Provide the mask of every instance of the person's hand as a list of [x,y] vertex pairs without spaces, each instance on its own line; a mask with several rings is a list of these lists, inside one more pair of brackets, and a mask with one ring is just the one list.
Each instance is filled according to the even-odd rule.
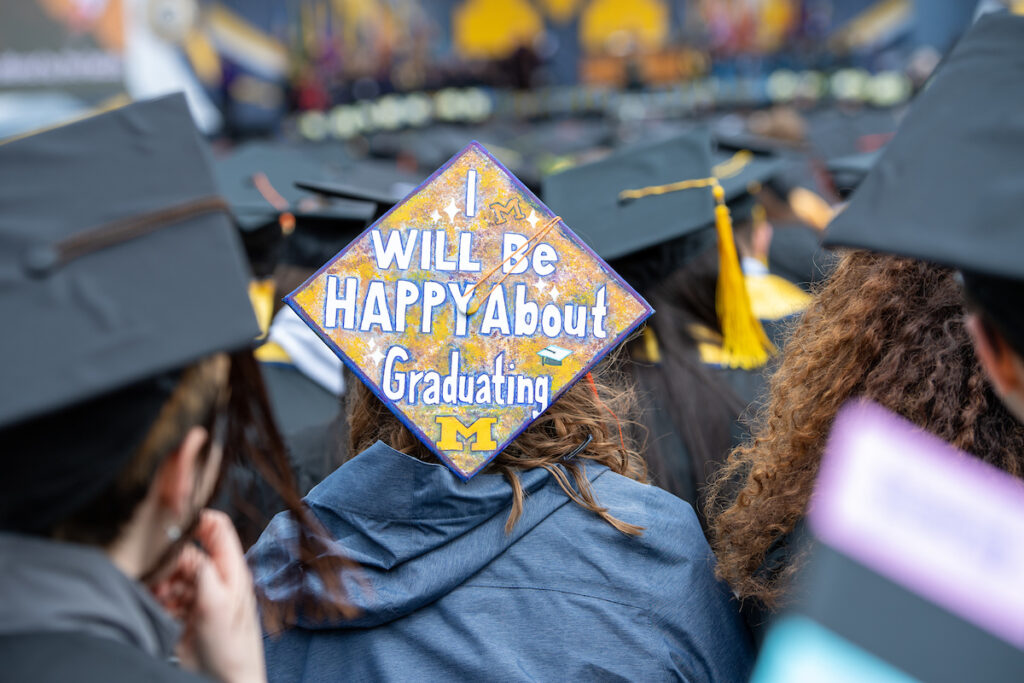
[[228,517],[221,511],[203,510],[194,537],[206,553],[193,546],[186,547],[179,557],[172,573],[152,589],[167,610],[185,623],[186,630],[179,647],[179,656],[184,666],[229,683],[263,683],[266,679],[262,639],[251,576],[237,535]]

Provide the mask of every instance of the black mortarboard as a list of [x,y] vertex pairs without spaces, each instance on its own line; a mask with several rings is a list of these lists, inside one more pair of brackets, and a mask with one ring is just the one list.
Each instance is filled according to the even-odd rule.
[[[139,103],[0,145],[0,273],[0,314],[6,322],[0,348],[4,361],[0,382],[0,426],[9,437],[22,425],[52,416],[58,410],[91,417],[78,421],[84,432],[62,437],[82,443],[117,443],[122,449],[88,448],[89,458],[80,449],[9,443],[0,448],[7,470],[0,493],[5,517],[21,503],[57,507],[69,505],[110,481],[157,414],[174,381],[162,376],[211,353],[247,346],[259,332],[246,292],[249,275],[243,252],[209,167],[206,145],[194,125],[183,96],[175,95]],[[117,412],[96,407],[114,393],[121,396]]]
[[1020,226],[1024,210],[1021,152],[1024,147],[1024,49],[1024,17],[1004,13],[983,16],[956,45],[929,85],[916,99],[900,128],[845,209],[826,230],[826,246],[848,246],[890,252],[990,275],[1024,280],[1024,229]]
[[825,280],[831,272],[837,259],[836,254],[821,247],[821,232],[817,229],[798,222],[773,223],[773,233],[769,249],[768,261],[770,271],[809,291],[817,284]]
[[372,203],[346,200],[329,201],[318,195],[296,188],[295,181],[301,179],[321,179],[333,177],[338,170],[308,151],[281,143],[256,142],[242,145],[217,163],[215,168],[220,189],[231,205],[232,215],[243,236],[250,258],[257,270],[268,271],[280,260],[301,265],[318,265],[324,261],[321,250],[309,248],[310,233],[314,233],[318,242],[322,233],[329,236],[336,233],[340,238],[328,241],[340,248],[365,227],[373,216],[375,208]]
[[[580,165],[545,178],[543,191],[548,205],[604,259],[617,260],[657,245],[685,243],[692,240],[700,250],[719,240],[718,307],[724,342],[730,353],[742,367],[755,367],[766,361],[771,345],[757,320],[753,317],[736,253],[729,215],[724,202],[729,194],[713,172],[710,136],[706,130],[700,129],[672,139],[621,150],[599,161]],[[746,192],[747,185],[738,181],[742,169],[729,167],[728,179],[736,196]],[[722,205],[716,206],[715,195],[721,193]],[[680,251],[692,254],[684,245]],[[735,167],[737,160],[729,157]]]
[[370,222],[379,218],[420,184],[424,178],[417,174],[404,171],[393,162],[381,160],[361,160],[353,163],[342,172],[340,180],[324,180],[319,177],[301,177],[295,179],[295,185],[302,190],[313,192],[326,197],[350,200],[374,204]]
[[713,132],[717,151],[732,154],[745,150],[776,160],[779,166],[770,178],[770,184],[781,196],[785,196],[793,187],[805,187],[816,191],[820,190],[818,181],[812,161],[805,144],[794,140],[789,142],[746,131],[738,132],[731,130],[726,126],[718,125]]
[[822,161],[878,149],[891,137],[899,124],[903,109],[884,109],[865,107],[858,108],[835,107],[817,110],[807,116],[807,137],[814,156]]
[[652,246],[711,227],[714,222],[714,203],[710,189],[671,192],[630,201],[619,200],[623,191],[693,179],[711,177],[712,161],[710,139],[706,133],[696,132],[653,144],[635,146],[615,153],[595,162],[580,165],[546,177],[543,186],[544,201],[605,260],[616,259]]
[[880,150],[865,152],[836,158],[828,161],[826,166],[831,176],[834,187],[841,198],[846,198],[859,186],[877,161],[881,154]]
[[782,160],[772,155],[755,153],[749,150],[739,150],[734,153],[718,151],[713,154],[713,172],[719,179],[725,192],[727,202],[734,222],[749,220],[757,203],[756,196],[762,186],[767,183],[779,173],[783,165]]

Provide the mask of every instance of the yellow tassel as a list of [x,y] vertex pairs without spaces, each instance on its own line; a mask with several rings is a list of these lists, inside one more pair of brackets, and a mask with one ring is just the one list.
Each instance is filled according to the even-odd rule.
[[715,203],[715,225],[718,239],[719,269],[716,296],[716,310],[722,332],[722,351],[728,367],[750,369],[763,366],[776,350],[759,321],[753,314],[751,302],[747,291],[734,240],[731,217],[725,201],[725,192],[717,177],[679,181],[674,183],[624,190],[619,193],[619,201],[623,202],[685,190],[711,187]]
[[646,359],[649,363],[657,364],[661,362],[661,357],[659,344],[656,336],[653,330],[649,327],[645,326],[643,330],[642,337]]
[[275,285],[272,279],[258,280],[254,279],[249,282],[248,292],[251,304],[255,313],[260,330],[260,335],[256,339],[262,339],[266,337],[273,316]]
[[732,222],[721,185],[716,183],[713,187],[713,195],[715,199],[715,220],[718,242],[719,268],[716,297],[716,308],[722,331],[723,349],[731,367],[750,369],[764,365],[775,349],[760,323],[754,316],[736,250],[732,228]]

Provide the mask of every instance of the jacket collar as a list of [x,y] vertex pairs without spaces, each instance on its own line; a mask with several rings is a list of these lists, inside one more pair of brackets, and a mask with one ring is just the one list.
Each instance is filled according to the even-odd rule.
[[[378,441],[337,470],[310,491],[306,501],[313,506],[347,511],[369,517],[397,520],[436,520],[468,517],[494,513],[498,509],[507,509],[512,497],[511,487],[503,475],[481,473],[466,482],[461,481],[445,465],[425,462],[391,448],[382,442]],[[545,486],[549,478],[548,472],[540,467],[518,473],[525,493],[530,494]],[[590,464],[587,469],[591,479],[605,468]]]
[[155,658],[167,659],[172,656],[180,635],[180,627],[159,605],[145,588],[122,573],[101,550],[88,546],[5,532],[0,532],[0,635],[39,632],[76,632],[110,638],[139,648]]

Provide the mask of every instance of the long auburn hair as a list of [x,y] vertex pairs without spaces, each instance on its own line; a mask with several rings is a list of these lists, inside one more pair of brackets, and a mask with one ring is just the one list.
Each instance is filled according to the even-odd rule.
[[1024,471],[1024,427],[1010,415],[991,389],[975,356],[965,324],[966,314],[960,289],[950,269],[900,257],[856,251],[845,254],[789,339],[782,362],[770,381],[770,398],[757,417],[751,441],[734,450],[710,490],[706,513],[712,521],[711,538],[718,560],[717,572],[741,598],[752,598],[772,609],[784,601],[788,583],[799,564],[799,558],[774,572],[762,569],[769,549],[804,517],[831,424],[840,407],[851,397],[869,398],[961,449],[1017,477]]
[[[516,472],[539,467],[547,470],[572,501],[597,515],[618,530],[629,535],[640,535],[644,528],[618,519],[599,504],[587,477],[584,462],[589,461],[607,466],[611,471],[637,481],[646,482],[646,465],[635,444],[635,423],[631,420],[636,407],[635,394],[615,360],[607,359],[572,386],[490,463],[485,472],[503,474],[513,489],[513,503],[504,529],[509,533],[522,514],[525,495]],[[348,391],[346,400],[351,454],[358,454],[379,440],[396,450],[428,462],[437,462],[436,457],[365,385],[346,370]],[[589,436],[590,440],[581,451],[567,459]]]

